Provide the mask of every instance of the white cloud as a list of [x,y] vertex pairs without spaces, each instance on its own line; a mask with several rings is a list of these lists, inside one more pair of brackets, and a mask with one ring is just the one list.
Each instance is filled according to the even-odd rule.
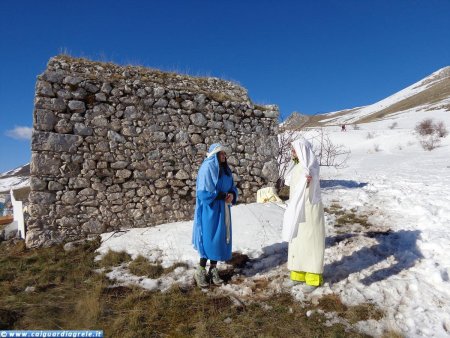
[[6,131],[6,135],[12,138],[22,140],[30,140],[32,135],[32,132],[33,128],[24,126],[16,126],[14,129]]

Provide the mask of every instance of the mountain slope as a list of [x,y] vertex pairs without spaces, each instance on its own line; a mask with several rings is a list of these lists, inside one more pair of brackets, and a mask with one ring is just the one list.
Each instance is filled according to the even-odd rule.
[[24,187],[29,185],[30,167],[30,163],[25,165],[6,172],[0,174],[0,193],[4,193],[8,192],[12,188],[19,188]]
[[450,67],[445,67],[433,73],[429,76],[398,92],[382,100],[371,105],[324,114],[316,116],[314,120],[315,124],[328,125],[337,125],[342,124],[365,123],[385,119],[395,114],[399,114],[411,111],[426,111],[441,110],[450,111]]

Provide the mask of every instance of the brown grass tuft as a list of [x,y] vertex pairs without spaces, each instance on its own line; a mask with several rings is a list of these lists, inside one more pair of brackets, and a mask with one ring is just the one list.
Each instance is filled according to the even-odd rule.
[[347,311],[348,307],[342,303],[340,297],[334,294],[324,295],[319,301],[319,303],[318,307],[326,312],[332,312],[343,313]]
[[129,268],[130,272],[137,276],[146,276],[154,279],[159,277],[163,274],[164,270],[164,268],[159,264],[151,264],[148,260],[148,259],[140,255],[136,258],[136,259],[131,262],[128,268]]
[[342,214],[341,214],[337,217],[336,221],[336,225],[338,226],[342,226],[348,224],[354,224],[356,223],[361,225],[366,228],[367,228],[371,227],[371,225],[368,221],[368,217],[365,215],[357,215],[356,213],[352,212],[347,212]]
[[336,312],[338,316],[345,319],[349,321],[349,323],[353,324],[359,321],[364,321],[370,319],[379,320],[383,317],[384,313],[378,308],[372,304],[368,303],[362,304],[355,306],[348,306],[343,304],[339,296],[334,294],[329,294],[321,298],[317,307],[327,312]]
[[348,311],[345,313],[345,317],[351,324],[361,321],[370,320],[368,319],[380,320],[384,315],[383,311],[378,308],[372,304],[361,304],[356,306],[350,307]]
[[99,265],[106,268],[108,267],[112,267],[117,266],[123,263],[125,263],[131,261],[131,256],[127,253],[125,251],[117,252],[109,250],[105,255],[104,255],[100,261]]
[[384,333],[381,338],[404,338],[404,334],[403,336],[401,333],[394,331],[388,331]]
[[176,262],[171,266],[167,268],[164,269],[164,274],[166,274],[172,272],[176,269],[180,267],[187,269],[189,268],[189,265],[187,263],[181,262]]
[[181,262],[177,262],[171,266],[167,268],[163,268],[159,262],[155,263],[151,263],[148,259],[140,255],[136,259],[131,262],[128,268],[129,268],[130,272],[137,276],[145,276],[154,279],[161,277],[163,275],[173,272],[176,268],[181,267],[188,269],[189,265],[185,263]]
[[213,99],[213,100],[221,103],[228,100],[232,101],[233,99],[229,96],[223,93],[219,92],[209,92],[211,93],[207,93],[207,97],[208,96]]
[[290,191],[290,187],[288,186],[283,186],[278,192],[279,197],[284,201],[288,200],[289,198]]

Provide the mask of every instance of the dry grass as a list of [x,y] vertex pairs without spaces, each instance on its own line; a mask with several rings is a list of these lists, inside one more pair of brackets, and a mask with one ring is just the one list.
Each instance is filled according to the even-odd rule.
[[254,104],[254,108],[259,110],[264,111],[268,110],[268,108],[262,105],[256,104]]
[[344,314],[344,318],[346,318],[352,324],[362,320],[362,322],[370,319],[379,320],[383,317],[384,313],[378,308],[372,304],[361,304],[356,306],[349,308],[347,312]]
[[136,258],[136,259],[132,261],[128,267],[131,273],[132,273],[137,276],[146,276],[150,278],[156,278],[160,277],[163,273],[164,272],[164,268],[159,264],[151,264],[148,260],[148,259],[140,255]]
[[157,337],[168,336],[172,337],[181,336],[216,337],[280,337],[284,336],[331,337],[341,336],[352,337],[361,337],[365,336],[354,332],[346,332],[343,325],[324,326],[324,317],[318,314],[310,317],[305,316],[307,310],[293,300],[291,296],[283,294],[274,297],[265,303],[253,303],[243,308],[235,307],[229,297],[211,297],[196,289],[184,290],[175,287],[168,293],[155,293],[133,290],[118,302],[112,300],[111,307],[121,309],[120,316],[116,316],[106,335],[116,337],[146,337],[153,336]]
[[189,268],[188,264],[180,262],[178,262],[167,268],[163,268],[160,262],[152,263],[146,258],[140,255],[136,259],[132,261],[128,267],[131,273],[137,276],[145,276],[154,279],[158,278],[164,275],[174,271],[177,267],[182,267],[186,269]]
[[346,213],[339,215],[336,220],[336,225],[338,226],[342,226],[350,224],[359,224],[364,227],[369,229],[372,225],[368,221],[368,219],[366,215],[357,215],[356,213],[350,212],[346,212]]
[[381,338],[404,338],[404,334],[403,336],[401,333],[394,331],[389,331],[385,332]]
[[180,267],[187,269],[189,268],[189,265],[185,263],[181,262],[177,262],[171,266],[167,268],[164,268],[164,274],[166,274],[172,272],[176,269]]
[[[103,275],[95,273],[94,269],[98,266],[94,263],[95,251],[100,241],[92,241],[69,253],[65,252],[61,246],[40,249],[26,250],[23,242],[1,243],[0,248],[0,292],[2,296],[0,300],[0,327],[14,329],[24,328],[35,329],[59,329],[94,328],[95,315],[98,311],[95,297],[105,282]],[[87,303],[81,303],[84,299]]]
[[349,227],[351,227],[352,231],[361,232],[365,232],[373,227],[373,224],[368,221],[368,215],[364,214],[358,214],[356,208],[348,210],[336,203],[332,203],[329,207],[325,207],[324,210],[326,213],[335,215],[335,219],[334,226],[336,228],[336,232],[339,234],[348,232]]
[[[378,319],[382,314],[370,305],[355,307],[343,306],[338,297],[328,296],[320,300],[317,306],[296,302],[289,294],[279,294],[265,301],[256,301],[243,307],[236,306],[232,299],[225,295],[215,296],[192,287],[185,288],[173,287],[169,292],[151,292],[135,287],[115,286],[102,274],[93,271],[103,264],[112,266],[128,260],[128,256],[122,253],[108,253],[101,262],[94,263],[99,241],[94,241],[67,253],[61,246],[43,249],[26,250],[22,242],[0,244],[0,329],[103,329],[106,337],[271,337],[294,336],[317,337],[362,337],[366,335],[347,329],[343,324],[325,325],[326,318],[318,312],[306,317],[307,311],[320,308],[327,312],[334,311],[351,322],[372,318]],[[135,264],[140,268],[149,262],[140,257]],[[265,288],[268,281],[260,280],[258,288]],[[167,272],[185,264],[179,263],[163,271]],[[24,292],[28,286],[34,287],[34,291]]]
[[[424,105],[433,105],[438,103],[449,97],[450,79],[447,77],[436,83],[432,86],[412,96],[398,102],[382,110],[353,122],[354,123],[362,124],[380,120],[386,117],[397,113],[403,111]],[[324,119],[335,118],[352,114],[360,108],[355,108],[353,109],[343,110],[331,116],[327,115],[313,115],[310,121],[311,126],[319,126]],[[448,105],[444,104],[440,106],[432,109],[445,109],[450,110]]]
[[233,98],[229,96],[224,93],[218,92],[209,92],[211,93],[207,93],[206,95],[215,101],[222,103],[222,102],[227,101],[234,101],[234,99]]
[[113,251],[109,250],[102,258],[100,262],[100,266],[106,268],[111,267],[118,266],[121,264],[128,262],[132,260],[130,255],[124,251],[118,252]]
[[280,188],[278,192],[278,196],[284,201],[288,200],[289,199],[290,191],[290,187],[288,186],[284,186]]
[[[179,91],[202,93],[208,96],[209,98],[219,102],[230,101],[237,101],[241,103],[242,99],[233,95],[226,95],[223,91],[232,87],[236,89],[243,89],[236,81],[222,80],[217,80],[214,85],[214,91],[211,91],[212,84],[210,83],[211,77],[205,76],[195,76],[169,71],[164,71],[139,65],[119,65],[111,62],[95,61],[89,60],[85,58],[75,57],[69,55],[66,53],[57,56],[56,59],[64,61],[68,63],[75,64],[80,63],[89,67],[100,66],[106,69],[106,71],[100,72],[95,72],[88,75],[84,74],[89,80],[97,80],[113,82],[121,82],[131,77],[125,73],[133,74],[132,78],[137,78],[144,83],[149,82],[158,84],[164,86],[169,83],[178,84],[172,88]],[[244,89],[241,93],[245,93]]]
[[368,215],[358,215],[355,210],[345,210],[341,208],[337,207],[333,208],[333,204],[326,212],[332,213],[336,215],[336,221],[335,226],[339,227],[347,225],[355,224],[359,224],[365,228],[369,228],[373,225],[368,221]]
[[354,324],[360,321],[365,321],[370,319],[379,320],[383,318],[384,314],[381,310],[372,304],[362,304],[355,306],[348,306],[343,304],[338,296],[334,294],[330,294],[323,297],[319,300],[319,304],[317,307],[327,312],[334,312],[340,317],[346,319],[349,323]]
[[342,206],[336,203],[332,203],[329,208],[325,207],[324,210],[325,212],[329,214],[341,215],[345,214],[345,212],[342,207]]
[[[349,109],[338,112],[332,115],[333,116],[327,115],[321,115],[319,114],[311,116],[309,120],[308,121],[308,127],[312,127],[319,126],[322,124],[322,120],[333,118],[341,117],[347,115],[347,114],[351,114],[359,109],[360,108],[352,108],[354,109]],[[337,125],[341,125],[339,122]]]
[[387,116],[398,112],[407,110],[416,107],[427,104],[434,104],[449,97],[450,78],[445,78],[432,86],[414,95],[396,103],[376,113],[366,117],[358,121],[358,123],[366,123],[381,119]]

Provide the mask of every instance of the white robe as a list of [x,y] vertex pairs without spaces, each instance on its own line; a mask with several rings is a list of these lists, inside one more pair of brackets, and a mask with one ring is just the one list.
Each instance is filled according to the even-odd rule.
[[[289,242],[288,257],[288,270],[301,271],[319,274],[323,273],[324,254],[325,246],[325,226],[323,206],[321,201],[315,204],[311,204],[310,199],[306,197],[305,204],[305,222],[300,223],[298,229],[298,235]],[[290,195],[295,193],[296,184],[300,176],[305,174],[301,167],[297,165],[293,173]],[[306,188],[306,195],[311,194],[310,189]]]
[[[291,143],[299,159],[299,164],[295,165],[291,162],[287,170],[285,177],[285,184],[291,186],[291,192],[287,207],[284,216],[283,222],[282,237],[284,241],[290,242],[293,238],[297,237],[298,229],[299,224],[305,222],[305,202],[307,198],[312,205],[321,202],[320,181],[319,173],[320,167],[312,149],[311,144],[306,140],[302,138]],[[294,169],[300,167],[303,172],[303,175],[296,176],[295,189],[292,188],[294,184],[292,179],[293,177]],[[306,175],[313,177],[309,184],[309,193],[306,195],[307,181]]]

